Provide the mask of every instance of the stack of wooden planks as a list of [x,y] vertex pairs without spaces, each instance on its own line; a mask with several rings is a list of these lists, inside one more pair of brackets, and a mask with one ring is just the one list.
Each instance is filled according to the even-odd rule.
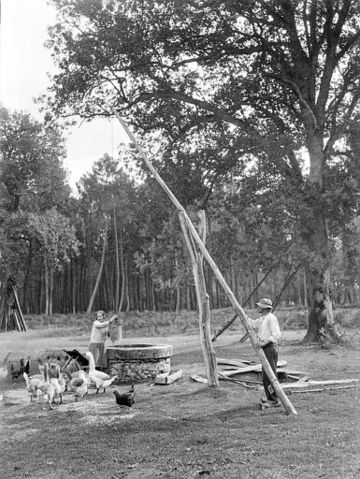
[[[312,392],[318,392],[329,389],[333,390],[338,389],[342,389],[355,387],[359,380],[355,379],[325,380],[310,380],[309,376],[304,372],[287,368],[286,369],[287,362],[283,360],[280,360],[277,365],[277,373],[283,389],[289,393]],[[241,377],[249,373],[261,373],[261,364],[247,365],[248,361],[244,360],[232,360],[221,358],[217,358],[217,364],[224,367],[219,372],[220,379],[236,377],[241,381]],[[281,382],[285,380],[288,382]],[[290,378],[291,382],[288,381]]]

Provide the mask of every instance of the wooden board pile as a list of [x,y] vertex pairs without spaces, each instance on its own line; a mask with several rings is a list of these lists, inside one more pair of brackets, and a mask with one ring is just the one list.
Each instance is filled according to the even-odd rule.
[[[355,387],[359,380],[355,379],[327,380],[310,380],[310,377],[304,372],[287,368],[287,362],[281,359],[277,365],[277,374],[282,387],[286,393],[295,393],[318,392],[325,390],[343,389]],[[252,364],[252,362],[247,360],[236,360],[221,358],[217,358],[218,371],[219,379],[224,380],[229,380],[247,387],[257,387],[262,384],[261,375],[262,364]],[[207,379],[193,374],[191,378],[198,382],[207,383]]]

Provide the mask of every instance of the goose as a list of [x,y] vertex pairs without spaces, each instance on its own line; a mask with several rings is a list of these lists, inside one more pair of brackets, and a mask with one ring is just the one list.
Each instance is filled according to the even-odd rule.
[[105,389],[113,383],[118,376],[111,376],[101,371],[95,369],[95,363],[94,358],[92,353],[88,351],[85,354],[89,361],[89,374],[88,374],[90,381],[94,383],[97,389],[96,393],[99,393],[100,388],[103,388],[105,394]]
[[8,360],[10,356],[11,352],[9,352],[6,356],[2,362],[1,366],[0,367],[0,380],[6,379],[8,372],[7,366]]
[[88,387],[90,383],[90,379],[87,376],[85,372],[81,370],[76,373],[76,376],[71,379],[69,385],[70,389],[75,392],[75,401],[78,401],[79,397],[81,400],[88,392]]
[[[39,386],[43,383],[44,379],[42,375],[41,376],[42,377],[33,377],[29,376],[25,371],[23,375],[26,384],[26,388],[30,396],[30,401],[32,402],[34,398],[38,401],[39,400],[39,396],[41,393]],[[34,375],[36,376],[40,376],[41,375]]]
[[65,392],[66,388],[66,380],[61,374],[59,365],[54,363],[51,363],[50,368],[54,370],[55,377],[50,378],[50,383],[54,386],[55,392],[55,397],[60,399],[59,403],[62,404],[63,402],[63,393]]
[[50,410],[53,409],[52,405],[54,402],[55,395],[57,394],[57,388],[50,382],[49,373],[49,368],[48,363],[44,363],[44,380],[38,387],[38,388],[42,393],[47,395],[49,407]]

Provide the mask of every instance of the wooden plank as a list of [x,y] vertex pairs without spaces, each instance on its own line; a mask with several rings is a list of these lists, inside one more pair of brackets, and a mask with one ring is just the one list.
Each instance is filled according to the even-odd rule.
[[282,385],[283,389],[308,389],[312,388],[321,387],[341,385],[351,385],[349,384],[355,385],[360,379],[344,379],[342,380],[317,380],[304,382],[300,381],[293,383],[283,383]]
[[356,387],[356,384],[349,384],[351,385],[337,386],[329,386],[322,388],[311,389],[305,390],[307,389],[301,390],[289,390],[287,391],[291,394],[296,393],[306,393],[321,392],[327,390],[334,390],[347,389]]
[[[285,374],[285,378],[290,379],[292,379],[294,381],[299,381],[300,379],[301,378],[297,375],[289,374]],[[281,370],[278,370],[278,374],[279,376],[279,371]],[[280,375],[281,377],[281,374]]]
[[243,367],[243,364],[247,364],[250,365],[254,363],[254,361],[240,359],[236,360],[224,358],[217,358],[217,364],[220,365],[228,365],[240,367]]
[[232,378],[225,376],[219,371],[218,373],[219,375],[219,379],[222,380],[230,381],[234,383],[239,384],[245,388],[252,389],[256,389],[258,388],[258,384],[262,384],[262,382],[254,382],[245,380],[241,380]]
[[[224,371],[224,373],[223,374],[229,377],[233,375],[240,374],[242,374],[250,372],[261,372],[262,368],[262,364],[256,364],[256,365],[235,369],[231,371]],[[286,365],[288,361],[282,360],[280,360],[277,365],[277,367],[282,367]]]
[[306,375],[298,380],[300,381],[298,382],[305,382],[309,380],[310,378],[310,376],[306,376]]
[[194,381],[206,384],[208,384],[208,380],[207,379],[195,374],[193,375],[191,375],[191,379]]
[[182,377],[183,377],[183,372],[180,368],[180,370],[170,373],[163,373],[156,376],[155,380],[155,384],[164,385],[172,384],[173,383]]
[[281,367],[278,367],[278,375],[279,373],[282,374],[298,376],[305,376],[306,374],[305,372],[296,370],[289,369]]

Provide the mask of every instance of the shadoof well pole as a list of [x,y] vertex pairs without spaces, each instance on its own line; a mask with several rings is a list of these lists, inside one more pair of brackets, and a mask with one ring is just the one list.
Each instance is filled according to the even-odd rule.
[[161,177],[144,151],[137,141],[125,122],[114,108],[112,110],[143,160],[159,184],[177,209],[185,223],[199,249],[208,263],[218,281],[224,290],[233,308],[239,317],[244,327],[248,334],[252,345],[258,356],[263,368],[273,387],[285,410],[286,414],[296,416],[297,413],[294,407],[284,392],[276,376],[272,370],[266,357],[262,349],[256,347],[255,337],[246,315],[216,264],[207,250],[185,210],[173,193]]
[[[179,219],[191,259],[197,299],[198,305],[200,338],[209,386],[219,387],[219,377],[217,369],[216,355],[211,341],[210,320],[211,315],[210,308],[210,299],[206,289],[206,284],[203,266],[203,255],[195,243],[184,216],[183,211],[179,212]],[[204,210],[199,210],[198,215],[200,222],[199,231],[204,245],[206,241],[206,219]]]

